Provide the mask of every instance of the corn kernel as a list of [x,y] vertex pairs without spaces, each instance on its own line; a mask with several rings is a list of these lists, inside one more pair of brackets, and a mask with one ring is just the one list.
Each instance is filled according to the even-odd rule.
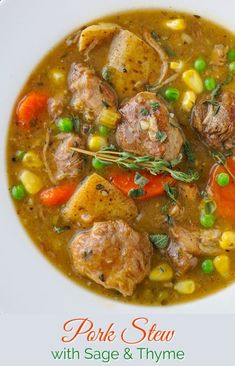
[[191,91],[187,91],[183,94],[182,105],[182,109],[187,112],[190,112],[192,109],[196,101],[196,96],[195,92]]
[[172,279],[173,275],[173,271],[171,267],[166,263],[162,263],[154,268],[150,273],[149,278],[152,281],[168,281]]
[[88,146],[90,150],[96,152],[107,146],[107,139],[104,137],[96,135],[95,135],[88,137]]
[[172,61],[174,62],[170,62],[170,68],[175,71],[179,73],[180,72],[182,71],[184,67],[184,63],[181,61],[177,61],[179,62]]
[[184,81],[189,88],[197,94],[198,94],[202,93],[203,89],[203,83],[201,78],[197,71],[193,69],[188,69],[190,70],[185,71],[182,76]]
[[230,268],[230,258],[226,255],[218,255],[220,256],[216,256],[213,261],[215,267],[218,273],[219,273],[224,277],[228,277]]
[[176,18],[178,19],[171,19],[166,22],[167,27],[173,30],[184,30],[186,28],[186,24],[185,20],[181,18]]
[[184,281],[180,281],[175,284],[174,288],[178,293],[183,294],[192,294],[195,290],[195,282],[192,280],[182,280]]
[[19,178],[22,183],[24,187],[28,193],[33,195],[39,192],[43,186],[42,180],[36,175],[28,170],[24,169],[20,174]]
[[39,168],[43,165],[41,160],[38,156],[38,155],[31,151],[28,151],[24,156],[22,160],[24,166],[30,168]]
[[231,231],[227,231],[223,233],[221,238],[220,243],[221,248],[225,249],[226,250],[234,250],[235,248],[235,232]]
[[66,79],[65,77],[65,73],[59,69],[58,68],[54,68],[50,70],[48,74],[49,77],[52,82],[57,85],[64,84]]
[[113,129],[111,128],[116,128],[117,123],[120,118],[120,114],[113,110],[109,108],[104,108],[101,113],[99,117],[99,123],[107,127]]

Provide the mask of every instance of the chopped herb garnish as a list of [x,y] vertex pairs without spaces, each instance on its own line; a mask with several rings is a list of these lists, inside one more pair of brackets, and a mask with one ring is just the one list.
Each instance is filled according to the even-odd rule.
[[210,200],[206,200],[204,204],[204,208],[205,214],[211,214],[215,212],[216,208],[216,203],[214,201]]
[[63,59],[67,57],[69,53],[70,52],[67,52],[63,54],[60,56],[60,59]]
[[151,234],[150,236],[149,234],[149,239],[153,245],[157,247],[159,249],[164,249],[168,246],[169,240],[169,236],[165,234]]
[[215,98],[219,96],[221,92],[222,85],[220,82],[213,91],[212,90],[210,102],[213,103]]
[[94,127],[90,127],[88,130],[88,134],[93,134],[95,131],[95,127],[93,126]]
[[83,254],[83,258],[86,260],[87,260],[93,255],[93,251],[90,249],[86,250],[85,250]]
[[203,190],[200,192],[200,196],[203,198],[208,198],[208,192]]
[[190,143],[191,142],[185,141],[183,145],[183,150],[186,157],[189,162],[193,163],[195,162],[195,158],[194,154],[192,150],[192,147]]
[[199,173],[190,169],[186,172],[174,171],[171,172],[171,175],[174,179],[179,180],[183,182],[188,183],[195,181],[199,179]]
[[214,116],[218,113],[220,109],[220,105],[214,105],[214,109],[213,114]]
[[157,131],[156,134],[156,139],[162,143],[167,139],[167,133],[164,131]]
[[15,156],[15,160],[18,161],[22,160],[24,157],[26,153],[26,151],[21,150],[17,150]]
[[169,210],[169,206],[171,205],[171,201],[168,201],[166,204],[161,207],[161,213],[165,215],[167,214]]
[[102,100],[102,103],[105,108],[109,108],[110,107],[108,103],[104,100]]
[[99,276],[99,278],[101,282],[105,282],[105,277],[103,273],[102,272]]
[[81,129],[81,123],[79,118],[78,117],[74,117],[73,120],[74,131],[77,133],[80,133]]
[[218,113],[220,109],[220,105],[218,101],[217,101],[214,99],[220,95],[223,84],[224,83],[219,83],[216,87],[212,92],[211,94],[211,98],[210,99],[205,101],[204,103],[207,103],[212,105],[213,107],[213,114],[214,116]]
[[233,154],[231,150],[228,150],[223,152],[214,150],[213,152],[212,150],[212,154],[211,152],[213,158],[217,160],[217,161],[220,165],[224,165],[226,162],[226,158],[232,156]]
[[144,116],[148,116],[150,114],[148,110],[146,108],[142,108],[140,111],[141,115]]
[[110,81],[111,75],[111,71],[109,67],[107,66],[105,66],[102,71],[102,76],[105,81]]
[[223,83],[227,85],[228,84],[230,84],[233,80],[233,76],[229,74],[230,75],[227,75]]
[[53,231],[58,234],[60,234],[71,229],[71,227],[69,226],[65,226],[61,227],[57,226],[53,226]]
[[152,31],[151,34],[152,38],[156,41],[159,41],[160,39],[160,37],[156,31]]
[[172,216],[168,214],[167,213],[165,220],[167,224],[167,225],[172,226],[174,225],[174,220]]
[[103,190],[105,187],[101,184],[99,184],[96,186],[96,190]]
[[235,176],[231,171],[228,166],[227,163],[226,159],[234,154],[232,152],[231,150],[228,150],[223,152],[217,151],[213,151],[212,153],[212,157],[216,160],[218,164],[222,165],[233,180],[235,183]]
[[165,46],[164,48],[166,52],[169,57],[172,57],[176,56],[176,52],[170,47],[169,46]]
[[160,103],[155,101],[154,101],[150,103],[150,105],[153,111],[155,112],[159,109],[160,105]]
[[164,191],[165,191],[167,195],[172,201],[177,202],[177,192],[176,188],[169,185],[170,184],[165,184],[164,187]]
[[138,198],[144,195],[145,195],[145,191],[141,188],[135,188],[137,189],[133,189],[129,190],[128,195],[133,198]]
[[134,183],[138,185],[138,186],[142,188],[147,184],[149,183],[149,179],[148,179],[143,176],[138,172],[135,175],[134,179]]

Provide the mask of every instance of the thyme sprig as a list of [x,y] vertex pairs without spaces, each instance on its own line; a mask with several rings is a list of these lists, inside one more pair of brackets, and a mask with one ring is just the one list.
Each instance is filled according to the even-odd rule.
[[233,155],[232,152],[233,151],[227,150],[229,151],[222,152],[218,151],[214,151],[211,153],[213,158],[216,160],[219,165],[223,166],[229,175],[230,175],[234,182],[235,182],[235,175],[232,173],[227,164],[227,158]]
[[173,170],[173,168],[179,164],[182,160],[183,157],[181,153],[177,159],[171,161],[167,161],[163,159],[157,159],[153,157],[147,156],[135,156],[134,154],[123,151],[103,150],[97,151],[99,152],[94,152],[82,149],[71,147],[70,149],[79,153],[97,158],[98,159],[103,162],[115,163],[120,167],[135,170],[146,170],[153,175],[157,175],[163,173],[168,173],[175,179],[183,182],[190,183],[199,179],[199,174],[197,171],[189,170],[187,172],[183,172],[178,170]]

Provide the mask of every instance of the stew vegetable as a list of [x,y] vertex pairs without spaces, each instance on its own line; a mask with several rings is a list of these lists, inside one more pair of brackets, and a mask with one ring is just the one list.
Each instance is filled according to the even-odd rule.
[[178,303],[202,297],[229,285],[235,278],[235,36],[228,31],[197,16],[157,10],[143,10],[118,14],[98,20],[79,29],[58,44],[41,62],[29,78],[20,94],[13,112],[8,135],[8,162],[9,190],[22,223],[38,247],[53,264],[72,279],[96,292],[127,302],[143,304],[164,305]]

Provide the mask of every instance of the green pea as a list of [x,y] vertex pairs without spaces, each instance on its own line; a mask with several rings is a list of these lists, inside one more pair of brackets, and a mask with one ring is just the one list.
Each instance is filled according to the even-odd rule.
[[165,90],[165,99],[168,101],[177,101],[179,99],[180,95],[180,93],[178,89],[177,88],[169,87]]
[[200,222],[203,227],[208,228],[212,228],[214,226],[215,220],[215,216],[211,213],[209,214],[203,213],[200,218]]
[[235,73],[235,61],[234,61],[229,64],[229,68],[232,73]]
[[107,137],[109,134],[109,130],[106,126],[100,125],[99,128],[99,134],[104,137]]
[[217,85],[215,78],[211,77],[207,78],[204,81],[204,85],[206,89],[206,90],[211,91],[215,89]]
[[11,188],[11,196],[16,200],[20,200],[24,199],[26,195],[26,191],[23,185],[21,184],[17,185],[16,185]]
[[235,61],[235,49],[230,49],[227,54],[227,57],[228,61],[232,62]]
[[103,169],[109,165],[109,163],[104,162],[97,158],[93,158],[92,161],[92,165],[94,169],[99,170]]
[[221,173],[216,176],[216,181],[218,185],[222,187],[226,187],[230,182],[230,179],[229,174],[225,173]]
[[23,159],[25,154],[26,154],[26,152],[22,150],[17,150],[15,156],[16,160],[18,160],[19,161]]
[[212,260],[211,259],[207,259],[205,260],[201,263],[201,265],[202,271],[207,274],[209,274],[213,272],[214,270],[214,265]]
[[194,67],[199,73],[205,71],[205,70],[207,66],[207,65],[206,61],[202,58],[201,57],[197,59],[196,59],[194,63]]
[[66,133],[72,132],[74,127],[73,122],[71,118],[65,117],[67,118],[61,118],[58,122],[58,124],[57,124],[60,131]]

